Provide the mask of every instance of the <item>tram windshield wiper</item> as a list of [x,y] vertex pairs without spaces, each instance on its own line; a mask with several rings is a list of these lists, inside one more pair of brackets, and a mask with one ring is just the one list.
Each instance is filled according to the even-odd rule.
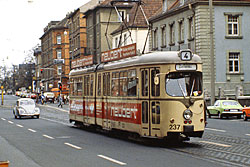
[[194,78],[193,82],[190,94],[190,99],[191,97],[192,96],[195,83],[195,79]]
[[183,88],[182,87],[179,82],[179,78],[177,81],[178,83],[179,88],[180,87],[183,97],[185,97]]

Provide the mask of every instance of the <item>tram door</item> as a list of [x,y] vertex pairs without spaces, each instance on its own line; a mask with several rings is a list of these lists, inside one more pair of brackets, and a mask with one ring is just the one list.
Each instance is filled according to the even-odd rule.
[[110,95],[110,73],[103,73],[103,98],[104,96],[103,101],[103,127],[109,129],[111,125],[109,124],[111,124],[109,118],[109,112],[110,108],[108,98]]
[[160,102],[154,99],[156,99],[159,95],[160,97],[160,84],[156,85],[155,86],[154,80],[155,76],[160,73],[160,72],[159,68],[144,68],[146,69],[141,69],[141,96],[142,102],[141,100],[142,106],[142,116],[141,114],[142,122],[142,135],[145,136],[156,136],[160,135]]

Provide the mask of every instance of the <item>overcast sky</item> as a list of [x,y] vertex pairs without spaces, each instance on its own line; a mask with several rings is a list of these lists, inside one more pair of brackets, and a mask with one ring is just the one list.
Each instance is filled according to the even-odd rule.
[[39,39],[43,34],[43,30],[47,25],[51,21],[60,21],[65,17],[67,13],[73,11],[91,0],[0,0],[0,38],[0,65],[4,61],[7,66],[15,65],[23,63],[24,58],[33,47],[40,43]]

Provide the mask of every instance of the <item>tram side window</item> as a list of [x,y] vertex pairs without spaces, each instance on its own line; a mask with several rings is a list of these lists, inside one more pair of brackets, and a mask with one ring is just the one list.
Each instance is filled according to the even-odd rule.
[[81,77],[77,78],[76,82],[77,80],[77,85],[76,83],[77,87],[77,96],[82,96],[82,78]]
[[93,96],[93,92],[94,84],[94,77],[95,76],[91,75],[90,80],[90,94],[88,95]]
[[110,96],[110,73],[104,73],[103,76],[103,95],[106,96]]
[[73,79],[72,77],[70,80],[70,95],[74,95],[74,90],[73,92],[74,88],[74,86],[73,82],[74,84]]
[[158,102],[152,102],[152,123],[155,124],[160,124],[160,103]]
[[142,96],[148,96],[148,70],[142,70],[141,73],[142,78],[141,76],[142,79]]
[[97,89],[97,95],[100,96],[101,96],[101,74],[98,74],[98,89],[97,87],[98,91]]
[[118,92],[119,86],[119,72],[113,72],[112,75],[112,86],[111,90],[112,92],[112,96],[118,96],[119,94],[119,90]]
[[154,69],[156,70],[152,70],[151,73],[151,83],[152,87],[151,90],[152,96],[160,96],[160,84],[156,85],[155,86],[154,80],[155,76],[160,73],[159,69]]
[[144,123],[148,123],[148,102],[147,101],[143,101],[142,104],[142,122]]
[[128,88],[127,78],[128,74],[127,71],[121,71],[120,74],[120,78],[119,79],[120,83],[120,87],[119,92],[120,90],[119,95],[122,96],[127,96],[127,86]]
[[89,75],[85,75],[87,76],[84,76],[84,95],[87,96],[89,95],[89,90],[90,80]]
[[76,80],[78,79],[74,78],[73,81],[73,86],[74,84],[73,88],[74,90],[73,91],[73,95],[76,96],[77,96],[77,81]]
[[136,70],[129,70],[128,73],[128,96],[136,96],[137,88],[137,79]]

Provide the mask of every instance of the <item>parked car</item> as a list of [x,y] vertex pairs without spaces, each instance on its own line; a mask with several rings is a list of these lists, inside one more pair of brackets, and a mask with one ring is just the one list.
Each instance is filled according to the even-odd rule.
[[33,99],[36,99],[37,95],[33,93],[29,96]]
[[250,107],[244,107],[243,110],[243,120],[246,121],[250,118]]
[[211,118],[211,116],[217,116],[222,119],[225,115],[226,117],[233,116],[237,116],[238,119],[240,119],[243,112],[242,111],[243,108],[237,101],[233,100],[217,100],[214,105],[215,106],[208,106],[207,109],[207,113],[209,118]]
[[21,98],[17,100],[16,105],[13,110],[13,112],[15,119],[20,118],[24,116],[27,116],[39,118],[40,114],[40,109],[36,107],[34,100],[33,100],[29,98]]
[[44,93],[45,101],[45,102],[49,102],[54,103],[55,99],[54,93],[50,92],[46,92]]

